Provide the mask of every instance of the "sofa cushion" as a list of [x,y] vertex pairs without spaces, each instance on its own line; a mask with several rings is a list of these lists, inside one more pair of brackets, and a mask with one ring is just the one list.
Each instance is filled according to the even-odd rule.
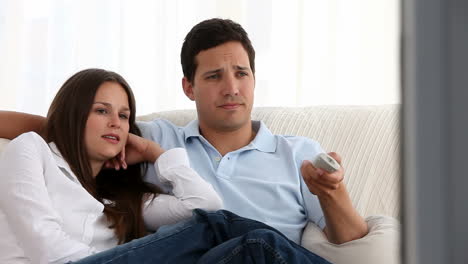
[[303,234],[301,245],[331,262],[335,264],[372,264],[376,263],[383,264],[396,264],[400,263],[400,226],[398,221],[392,217],[384,216],[370,216],[365,219],[369,227],[369,232],[365,237],[338,245],[329,242],[322,230],[312,223],[307,226]]

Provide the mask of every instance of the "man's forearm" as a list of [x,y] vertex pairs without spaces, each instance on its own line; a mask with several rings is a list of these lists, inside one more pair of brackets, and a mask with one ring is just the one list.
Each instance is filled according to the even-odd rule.
[[339,188],[325,197],[318,197],[325,216],[326,224],[325,232],[329,241],[336,244],[341,244],[353,240],[361,238],[368,233],[368,225],[353,206],[351,200],[344,184],[345,183],[341,183]]
[[36,132],[40,134],[43,127],[45,123],[45,118],[41,116],[23,113],[19,112],[7,111],[0,111],[0,138],[12,139],[23,133],[32,131]]

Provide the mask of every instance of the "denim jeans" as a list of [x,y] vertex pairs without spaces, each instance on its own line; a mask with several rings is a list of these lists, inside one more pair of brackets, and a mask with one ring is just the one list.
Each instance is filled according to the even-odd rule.
[[80,264],[111,263],[115,264],[132,263],[144,264],[149,263],[240,263],[244,264],[253,263],[266,263],[270,264],[283,263],[311,263],[324,264],[329,262],[291,241],[278,231],[271,227],[260,222],[238,216],[228,211],[222,210],[214,212],[208,212],[195,208],[192,218],[170,226],[163,226],[155,233],[85,258],[73,263]]

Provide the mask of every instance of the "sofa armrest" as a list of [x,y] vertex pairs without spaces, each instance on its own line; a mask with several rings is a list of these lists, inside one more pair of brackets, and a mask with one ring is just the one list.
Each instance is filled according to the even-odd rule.
[[365,219],[369,227],[369,233],[363,238],[338,245],[329,242],[321,229],[313,223],[309,223],[305,228],[302,239],[302,246],[307,249],[335,264],[373,264],[377,263],[386,264],[396,264],[400,263],[400,226],[398,221],[394,218],[386,216],[370,216]]

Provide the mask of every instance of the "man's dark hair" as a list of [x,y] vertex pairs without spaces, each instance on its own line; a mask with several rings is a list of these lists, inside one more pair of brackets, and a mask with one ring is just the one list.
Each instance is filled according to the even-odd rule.
[[197,65],[195,58],[198,53],[204,50],[206,50],[231,41],[236,41],[240,42],[248,54],[250,66],[253,74],[255,74],[255,51],[247,34],[240,24],[228,19],[213,18],[208,20],[203,21],[194,26],[185,38],[181,52],[181,62],[184,75],[191,83],[193,83]]

